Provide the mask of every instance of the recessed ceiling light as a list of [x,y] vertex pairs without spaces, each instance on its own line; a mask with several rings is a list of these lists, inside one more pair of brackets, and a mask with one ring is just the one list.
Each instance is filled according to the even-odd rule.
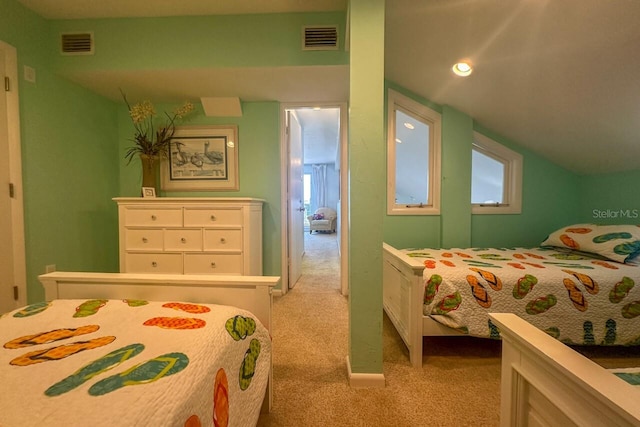
[[456,75],[464,77],[468,76],[472,73],[473,69],[470,63],[468,62],[457,62],[452,68],[452,70]]
[[406,128],[413,130],[415,128],[414,125],[408,122],[405,122],[404,125]]
[[397,143],[402,143],[402,140],[398,138],[396,138],[395,141]]

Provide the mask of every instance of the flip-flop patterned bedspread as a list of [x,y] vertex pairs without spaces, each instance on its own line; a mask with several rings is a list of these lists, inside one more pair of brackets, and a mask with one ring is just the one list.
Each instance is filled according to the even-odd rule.
[[268,331],[251,313],[230,306],[134,300],[56,300],[26,307],[0,316],[0,425],[4,427],[48,426],[248,426],[256,424],[265,393],[270,367],[271,341]]
[[464,249],[404,249],[407,255],[424,260],[424,314],[443,324],[473,336],[499,338],[499,331],[488,319],[489,312],[506,312],[515,313],[537,327],[567,344],[590,345],[640,345],[640,267],[591,257],[581,253],[542,248],[521,248],[499,249],[480,248]]

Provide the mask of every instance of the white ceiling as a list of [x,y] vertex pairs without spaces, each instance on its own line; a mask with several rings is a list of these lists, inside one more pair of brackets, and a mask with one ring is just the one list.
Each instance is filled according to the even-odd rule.
[[[470,115],[480,124],[574,171],[585,174],[640,169],[640,0],[387,0],[385,74],[388,79],[437,103],[449,105]],[[470,59],[476,68],[469,78],[457,78],[449,71],[454,62],[464,58]]]
[[338,144],[340,132],[340,112],[339,108],[322,108],[318,109],[310,108],[300,108],[295,110],[302,128],[302,139],[304,143],[303,154],[304,160],[304,164],[322,164],[335,163],[338,152]]
[[[473,117],[477,123],[573,171],[586,174],[640,169],[640,24],[640,0],[386,0],[385,63],[386,78],[433,102],[451,106]],[[180,100],[185,97],[218,96],[238,96],[244,100],[276,100],[285,102],[340,101],[348,98],[348,66],[296,67],[271,69],[179,70],[152,74],[96,72],[75,74],[68,77],[114,100],[120,96],[116,87],[138,87],[141,93],[130,96],[153,94],[156,100]],[[88,2],[84,0],[19,0],[43,16],[57,19],[102,17],[259,13],[345,10],[347,0],[245,0],[238,2],[203,0],[116,0]],[[466,80],[452,75],[449,67],[461,58],[470,59],[476,68]],[[177,87],[175,81],[185,82],[183,87]]]

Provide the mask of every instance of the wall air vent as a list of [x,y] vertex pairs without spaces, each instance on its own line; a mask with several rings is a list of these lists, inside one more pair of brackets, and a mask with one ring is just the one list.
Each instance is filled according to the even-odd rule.
[[61,34],[61,53],[64,55],[91,55],[94,53],[93,32],[78,32],[76,33],[65,33]]
[[336,25],[330,25],[328,26],[307,26],[303,27],[303,50],[338,50],[338,29]]

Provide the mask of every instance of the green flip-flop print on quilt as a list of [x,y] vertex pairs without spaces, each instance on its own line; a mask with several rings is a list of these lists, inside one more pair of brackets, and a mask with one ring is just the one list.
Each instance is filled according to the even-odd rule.
[[[126,386],[150,383],[182,371],[189,363],[189,359],[184,353],[173,352],[161,355],[134,366],[127,370],[99,381],[88,390],[90,395],[97,396],[105,394]],[[141,353],[145,348],[144,344],[136,343],[118,349],[89,363],[70,375],[47,389],[45,395],[52,397],[61,395],[78,387],[95,377],[116,367]],[[73,317],[87,317],[95,314],[109,301],[105,300],[88,300],[78,306],[75,311]],[[29,306],[14,314],[14,318],[29,317],[40,313],[50,307],[52,303],[37,303]],[[82,327],[77,330],[61,330],[63,335],[60,339],[68,338],[74,335],[93,332],[100,327],[96,326],[85,331],[86,327]],[[48,340],[37,339],[33,340],[28,336],[21,340],[21,344],[14,348],[20,348],[31,345],[44,344]],[[124,300],[131,307],[138,307],[149,303],[143,300]],[[57,330],[43,334],[47,337],[56,335]],[[64,357],[71,355],[76,353],[65,352]],[[56,347],[48,351],[58,349]]]
[[[111,376],[99,381],[89,388],[89,394],[93,396],[100,396],[126,386],[150,383],[182,371],[189,363],[188,357],[182,353],[168,353],[148,360],[120,373]],[[118,349],[84,366],[72,374],[47,389],[45,395],[52,397],[61,395],[78,387],[98,375],[108,371],[118,366],[141,353],[145,348],[143,344],[135,343]]]
[[[239,384],[242,391],[247,390],[255,373],[257,359],[260,353],[261,347],[260,341],[256,339],[251,339],[248,350],[246,352],[240,367],[239,374]],[[256,328],[255,320],[251,318],[238,315],[228,319],[225,325],[227,331],[232,338],[236,341],[244,340],[255,332]]]

